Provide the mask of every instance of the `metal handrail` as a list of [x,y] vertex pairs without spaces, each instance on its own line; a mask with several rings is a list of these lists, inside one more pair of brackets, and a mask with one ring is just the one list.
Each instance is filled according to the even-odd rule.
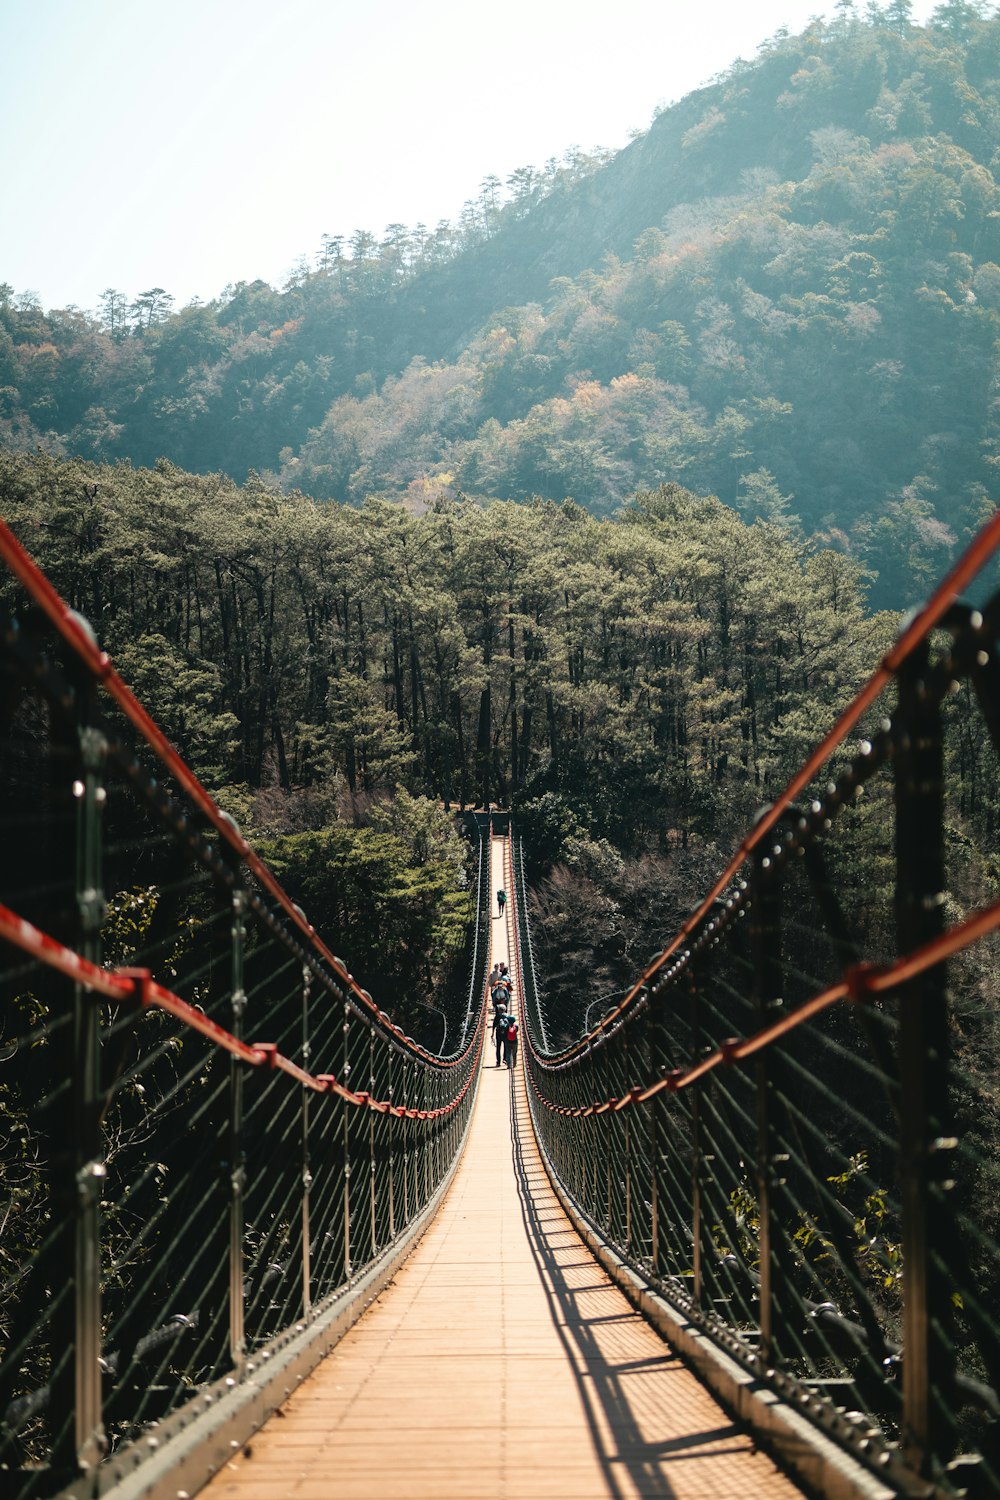
[[[695,1327],[881,1477],[904,1490],[945,1496],[995,1493],[1000,1486],[1000,1458],[990,1427],[972,1425],[962,1409],[1000,1413],[1000,1325],[993,1311],[1000,1264],[986,1198],[976,1195],[978,1119],[990,1110],[991,1086],[968,1039],[957,1053],[952,1037],[966,1025],[948,1002],[943,969],[1000,929],[1000,900],[956,918],[946,897],[944,852],[947,700],[961,679],[973,682],[996,751],[1000,594],[981,612],[956,606],[955,594],[1000,545],[1000,515],[986,527],[782,794],[758,818],[723,873],[610,1014],[558,1052],[543,1041],[539,986],[527,986],[524,1065],[532,1118],[560,1190],[613,1251]],[[896,816],[896,950],[865,953],[855,916],[834,883],[826,852],[851,837],[851,810],[862,795]],[[802,809],[795,804],[892,678],[898,683],[899,703],[844,770]],[[530,951],[525,892],[515,891],[520,941]],[[944,625],[952,635],[950,647],[932,635]]]
[[[456,1053],[440,1057],[405,1036],[336,957],[118,678],[88,632],[5,532],[0,549],[56,632],[22,631],[13,619],[0,632],[0,666],[17,691],[3,702],[9,728],[21,702],[36,704],[25,771],[42,768],[45,791],[38,812],[41,886],[23,877],[23,851],[8,837],[0,865],[0,981],[5,985],[5,1055],[18,1065],[5,1071],[3,1105],[17,1128],[1,1145],[24,1142],[25,1164],[4,1161],[7,1179],[31,1185],[31,1214],[8,1221],[0,1310],[7,1337],[0,1355],[0,1468],[15,1499],[74,1485],[106,1464],[134,1466],[155,1449],[141,1439],[153,1423],[189,1432],[188,1410],[221,1383],[257,1399],[256,1367],[295,1339],[323,1340],[358,1286],[391,1260],[439,1198],[461,1149],[476,1091],[484,1020],[483,841],[480,835],[466,1020]],[[101,962],[105,867],[113,864],[115,889],[134,902],[162,901],[181,922],[117,963]],[[156,775],[141,765],[117,711],[154,755]]]

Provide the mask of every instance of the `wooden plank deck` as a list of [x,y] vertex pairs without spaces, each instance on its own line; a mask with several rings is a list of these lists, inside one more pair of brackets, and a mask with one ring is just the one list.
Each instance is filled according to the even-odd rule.
[[[552,1192],[534,1144],[521,1069],[496,1068],[488,1036],[480,1087],[464,1158],[440,1213],[390,1287],[281,1409],[201,1493],[213,1500],[496,1500],[545,1500],[549,1497],[674,1497],[678,1500],[728,1500],[741,1495],[788,1500],[802,1492],[740,1431],[611,1283],[574,1231]],[[493,901],[491,960],[508,957],[508,921],[496,916],[495,890],[503,884],[500,840],[491,850]]]

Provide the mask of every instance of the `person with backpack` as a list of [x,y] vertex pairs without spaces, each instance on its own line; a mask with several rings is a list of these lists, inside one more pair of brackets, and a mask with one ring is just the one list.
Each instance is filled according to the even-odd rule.
[[506,1029],[504,1041],[504,1056],[506,1065],[510,1070],[516,1065],[518,1042],[518,1024],[513,1014],[509,1014],[505,1017]]
[[496,1050],[496,1067],[501,1067],[501,1051],[506,1055],[508,1020],[504,1006],[500,1006],[495,1012],[492,1029],[492,1033]]
[[502,888],[497,891],[498,911],[498,915],[502,917],[504,910],[507,897],[506,891]]

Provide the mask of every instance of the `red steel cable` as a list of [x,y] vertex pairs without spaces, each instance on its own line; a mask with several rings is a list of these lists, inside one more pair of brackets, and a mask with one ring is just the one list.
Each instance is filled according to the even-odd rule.
[[67,948],[4,905],[0,904],[0,937],[37,960],[58,971],[87,988],[98,992],[109,998],[121,1000],[129,998],[133,994],[134,985]]
[[992,931],[1000,930],[1000,900],[976,912],[944,933],[885,967],[862,963],[853,966],[837,984],[812,997],[794,1010],[748,1037],[728,1039],[701,1061],[685,1069],[675,1069],[647,1087],[635,1086],[622,1096],[571,1109],[552,1105],[536,1088],[539,1097],[549,1110],[579,1118],[647,1102],[663,1091],[675,1092],[693,1084],[719,1066],[741,1061],[768,1047],[839,1002],[858,1003],[896,989],[968,947]]
[[[162,1009],[227,1052],[251,1065],[281,1070],[316,1092],[335,1094],[351,1104],[400,1117],[431,1119],[447,1115],[457,1108],[468,1089],[472,1071],[454,1099],[434,1110],[424,1111],[373,1099],[366,1093],[354,1092],[339,1083],[333,1075],[311,1075],[280,1053],[274,1044],[246,1044],[199,1010],[156,982],[148,970],[136,968],[104,969],[71,950],[0,903],[0,937],[43,964],[63,974],[86,989],[122,1003],[134,1003],[144,1008]],[[476,1030],[484,1025],[485,1007]]]

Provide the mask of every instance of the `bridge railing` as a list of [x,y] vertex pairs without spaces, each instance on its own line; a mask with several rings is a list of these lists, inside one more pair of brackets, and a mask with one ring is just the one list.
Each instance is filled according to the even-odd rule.
[[183,1421],[221,1391],[259,1377],[281,1339],[312,1324],[398,1243],[448,1175],[471,1111],[483,1014],[488,888],[483,841],[479,841],[477,926],[460,1050],[438,1057],[399,1031],[325,943],[116,676],[82,621],[68,612],[13,539],[0,528],[0,553],[17,582],[0,592],[16,604],[0,623],[0,1160],[5,1202],[0,1240],[0,1490],[11,1497],[97,1491],[156,1450],[165,1419]]
[[[726,870],[677,935],[594,1030],[560,1051],[550,1049],[527,957],[525,1064],[534,1119],[551,1166],[585,1215],[615,1249],[726,1352],[890,1482],[911,1493],[1000,1494],[1000,1171],[998,1165],[1000,902],[969,911],[963,893],[1000,884],[988,852],[998,813],[996,753],[1000,744],[1000,594],[980,611],[960,605],[957,597],[1000,542],[999,515],[903,634],[864,689],[775,804],[764,809]],[[527,914],[522,881],[514,905],[523,938]]]
[[543,989],[539,981],[528,911],[528,889],[525,877],[523,843],[514,828],[511,835],[510,876],[519,941],[516,946],[526,1011],[531,1017],[543,1051],[548,1052],[549,1046]]

